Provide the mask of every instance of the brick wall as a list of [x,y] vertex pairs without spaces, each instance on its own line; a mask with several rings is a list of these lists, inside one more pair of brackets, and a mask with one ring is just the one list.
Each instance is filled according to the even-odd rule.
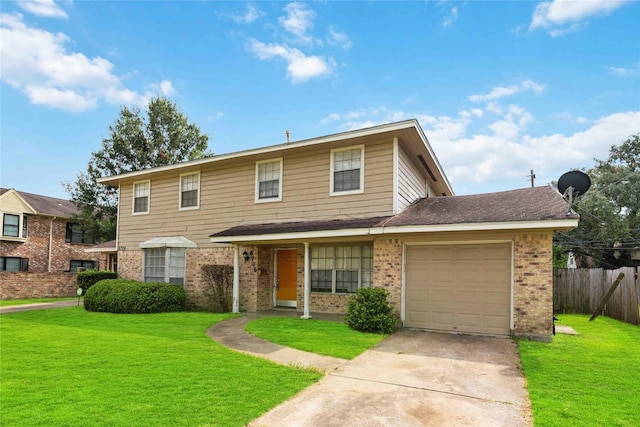
[[542,233],[516,235],[514,239],[514,335],[543,340],[550,340],[553,323],[553,279],[552,256],[552,231]]
[[397,239],[378,239],[374,241],[373,266],[373,281],[374,287],[380,287],[386,289],[389,293],[389,302],[394,308],[394,312],[400,319],[400,315],[402,296],[402,257],[403,247],[402,242]]
[[0,274],[0,299],[19,299],[36,298],[59,297],[71,297],[77,295],[77,289],[75,281],[76,274],[67,272],[45,273],[21,272],[12,272],[2,271]]
[[49,256],[50,230],[53,230],[51,257],[51,272],[69,271],[71,260],[90,260],[98,263],[98,268],[106,268],[104,257],[100,254],[83,252],[93,245],[70,243],[65,242],[67,219],[55,219],[52,224],[51,218],[39,216],[28,216],[28,234],[25,242],[0,241],[0,256],[29,258],[29,272],[42,273],[49,271]]

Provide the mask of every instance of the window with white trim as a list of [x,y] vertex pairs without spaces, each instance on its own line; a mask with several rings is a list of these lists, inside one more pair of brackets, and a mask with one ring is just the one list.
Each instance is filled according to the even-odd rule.
[[144,214],[149,213],[150,184],[150,179],[145,181],[135,182],[133,185],[133,214]]
[[279,159],[262,161],[256,163],[256,202],[261,202],[278,201],[282,200],[282,158]]
[[176,284],[184,286],[185,269],[186,261],[186,248],[149,248],[144,250],[143,280],[146,282],[160,282]]
[[372,246],[348,246],[326,247],[310,247],[311,265],[311,291],[325,293],[354,293],[360,288],[372,287],[372,277],[373,251]]
[[21,239],[27,239],[28,218],[26,215],[20,214],[2,213],[2,236],[7,237]]
[[331,150],[331,186],[330,195],[363,193],[364,189],[364,145],[359,146]]
[[185,174],[180,175],[180,196],[179,209],[197,209],[199,206],[200,182],[200,172]]

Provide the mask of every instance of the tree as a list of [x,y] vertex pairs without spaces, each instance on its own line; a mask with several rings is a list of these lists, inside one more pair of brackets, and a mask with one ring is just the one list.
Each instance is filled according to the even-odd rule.
[[96,183],[98,178],[197,159],[213,155],[208,150],[208,135],[202,134],[198,126],[188,122],[188,118],[177,109],[175,102],[163,97],[157,97],[150,100],[144,114],[137,108],[122,107],[118,119],[109,126],[109,137],[102,140],[102,148],[92,154],[85,172],[80,172],[75,182],[67,182],[63,184],[72,201],[78,206],[80,213],[73,219],[83,226],[84,231],[93,236],[96,242],[107,241],[115,238],[117,216],[118,196],[117,189]]
[[611,147],[608,160],[595,160],[597,164],[586,172],[592,179],[591,189],[575,201],[574,208],[581,216],[580,225],[570,232],[560,235],[560,242],[565,249],[591,256],[597,264],[606,267],[615,267],[624,264],[630,248],[640,246],[640,133],[630,137],[620,145]]

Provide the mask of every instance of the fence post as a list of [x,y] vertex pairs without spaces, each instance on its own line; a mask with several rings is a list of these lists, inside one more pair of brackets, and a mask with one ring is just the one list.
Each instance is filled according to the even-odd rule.
[[594,320],[598,316],[599,312],[604,306],[607,302],[624,277],[624,273],[619,273],[619,275],[603,297],[595,310],[589,320],[590,321]]

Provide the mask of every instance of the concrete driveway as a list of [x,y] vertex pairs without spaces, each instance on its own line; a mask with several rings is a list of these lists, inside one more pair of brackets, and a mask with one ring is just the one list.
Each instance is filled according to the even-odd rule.
[[434,333],[402,329],[372,349],[332,370],[320,381],[251,423],[251,427],[302,426],[477,426],[532,426],[529,401],[524,378],[520,370],[520,361],[515,342],[510,339]]

